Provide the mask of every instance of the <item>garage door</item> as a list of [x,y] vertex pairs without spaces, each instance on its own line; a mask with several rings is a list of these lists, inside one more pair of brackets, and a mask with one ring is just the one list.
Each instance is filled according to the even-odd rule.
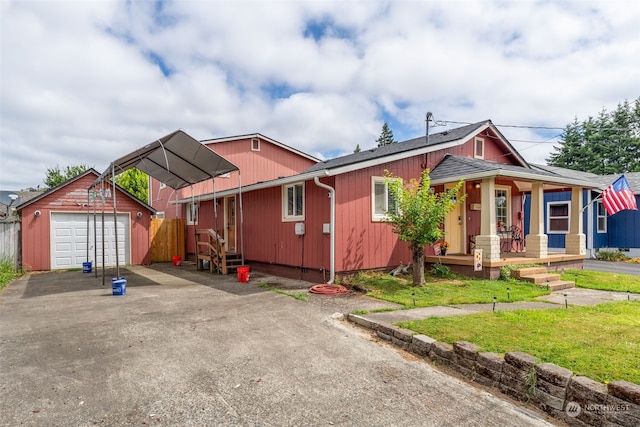
[[[96,265],[102,265],[102,223],[100,214],[96,218],[97,237],[94,242],[94,234],[93,215],[90,216],[89,235],[87,240],[87,215],[79,213],[51,213],[51,269],[82,268],[82,263],[86,261],[87,241],[89,240],[89,259]],[[130,264],[130,239],[129,214],[117,214],[117,223],[119,254],[120,265]],[[105,232],[104,243],[105,265],[110,266],[116,266],[115,236],[113,218],[113,214],[105,214]],[[97,249],[97,263],[94,259],[94,244]]]

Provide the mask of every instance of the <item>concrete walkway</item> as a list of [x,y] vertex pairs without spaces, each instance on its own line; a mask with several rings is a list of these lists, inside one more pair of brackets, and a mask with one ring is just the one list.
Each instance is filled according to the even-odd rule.
[[[550,309],[565,308],[565,304],[572,306],[590,306],[610,302],[621,301],[629,299],[640,300],[640,295],[623,292],[614,292],[575,288],[554,292],[540,298],[538,302],[528,302],[498,303],[494,306],[496,311],[505,310],[534,309]],[[473,314],[480,312],[486,312],[494,310],[493,304],[466,304],[450,306],[439,306],[382,312],[374,312],[361,316],[367,319],[379,322],[392,323],[423,319],[431,317],[442,317]]]

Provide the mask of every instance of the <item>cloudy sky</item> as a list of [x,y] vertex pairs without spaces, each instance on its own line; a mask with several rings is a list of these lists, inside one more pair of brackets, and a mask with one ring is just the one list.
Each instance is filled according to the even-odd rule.
[[[103,172],[109,162],[179,128],[200,140],[257,132],[322,159],[373,147],[385,120],[398,141],[424,135],[426,111],[448,127],[491,119],[500,129],[529,162],[544,163],[562,130],[542,128],[563,128],[576,117],[582,120],[640,95],[640,38],[637,27],[640,17],[640,4],[637,0],[565,1],[347,1],[189,1],[112,1],[0,0],[0,120],[0,190],[14,190],[42,185],[47,168],[84,164]],[[431,127],[434,133],[447,127]]]

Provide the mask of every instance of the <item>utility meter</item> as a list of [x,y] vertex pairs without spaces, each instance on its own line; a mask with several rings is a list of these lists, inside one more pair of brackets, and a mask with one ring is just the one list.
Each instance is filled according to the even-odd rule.
[[295,224],[295,234],[299,236],[301,236],[305,234],[305,223],[301,222]]

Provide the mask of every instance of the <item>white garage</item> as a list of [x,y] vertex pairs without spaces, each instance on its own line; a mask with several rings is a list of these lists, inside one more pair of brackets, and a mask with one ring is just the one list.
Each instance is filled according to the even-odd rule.
[[[89,242],[89,259],[96,266],[102,266],[102,218],[100,214],[95,216],[97,232],[94,239],[94,230],[93,215],[89,215],[89,238],[87,238],[87,213],[73,213],[51,212],[51,269],[82,268],[82,263],[86,260],[87,242]],[[130,264],[130,239],[131,239],[129,214],[117,214],[117,230],[119,265]],[[116,251],[113,213],[104,215],[104,244],[105,266],[116,266]],[[94,260],[94,245],[97,249],[97,258]]]

